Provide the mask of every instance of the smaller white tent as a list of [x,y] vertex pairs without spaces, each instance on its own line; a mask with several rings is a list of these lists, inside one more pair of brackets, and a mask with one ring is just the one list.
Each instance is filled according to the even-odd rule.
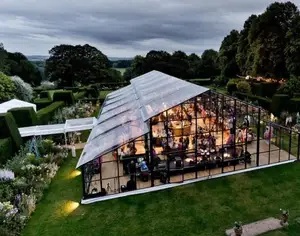
[[0,104],[0,113],[5,113],[9,110],[15,108],[23,108],[32,107],[35,111],[36,113],[36,105],[31,103],[16,99],[13,99],[11,100]]

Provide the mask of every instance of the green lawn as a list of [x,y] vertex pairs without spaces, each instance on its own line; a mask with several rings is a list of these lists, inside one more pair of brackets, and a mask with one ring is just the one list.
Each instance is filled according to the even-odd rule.
[[106,98],[107,94],[111,93],[113,90],[103,90],[101,91],[100,92],[99,99],[102,100],[104,100]]
[[217,87],[213,85],[206,85],[208,86],[204,86],[210,89],[213,89],[220,93],[227,94],[228,94],[226,87]]
[[300,217],[300,164],[296,163],[262,170],[250,173],[237,175],[219,179],[211,180],[163,191],[117,199],[93,204],[80,206],[74,211],[68,214],[63,210],[67,201],[79,201],[82,195],[81,176],[72,179],[68,178],[74,169],[78,159],[74,158],[69,160],[62,166],[36,210],[23,233],[23,236],[33,236],[37,235],[50,236],[78,236],[85,235],[94,236],[103,235],[107,236],[114,235],[118,236],[127,235],[133,236],[148,235],[165,236],[172,235],[222,236],[227,228],[231,227],[234,221],[240,221],[248,223],[270,217],[277,217],[281,207],[290,210],[290,225],[288,229],[269,234],[267,236],[299,235],[300,229],[300,224],[296,223],[296,218]]
[[123,75],[126,70],[126,68],[114,68],[119,71],[120,71],[122,75]]

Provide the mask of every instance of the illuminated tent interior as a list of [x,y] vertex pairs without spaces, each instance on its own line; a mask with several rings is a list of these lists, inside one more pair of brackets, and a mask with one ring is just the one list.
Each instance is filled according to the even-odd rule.
[[288,160],[295,157],[278,147],[277,138],[287,131],[283,128],[269,122],[269,116],[263,109],[206,88],[165,74],[157,71],[152,71],[131,80],[129,85],[107,95],[99,115],[78,162],[76,167],[81,169],[83,182],[83,199],[98,197],[173,183],[180,183],[185,181],[273,163]]

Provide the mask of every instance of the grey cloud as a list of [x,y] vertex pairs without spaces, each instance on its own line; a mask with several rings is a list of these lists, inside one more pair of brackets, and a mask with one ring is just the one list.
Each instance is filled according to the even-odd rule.
[[[138,53],[144,53],[152,49],[158,49],[172,51],[177,49],[183,51],[200,53],[206,48],[213,48],[218,49],[223,38],[232,28],[241,29],[248,15],[261,13],[273,1],[269,0],[254,0],[250,1],[230,0],[212,0],[208,1],[190,0],[166,0],[162,1],[156,0],[143,1],[139,0],[103,0],[99,1],[95,0],[86,1],[68,0],[35,1],[31,0],[2,0],[0,4],[0,39],[8,49],[18,50],[28,54],[46,54],[51,47],[59,43],[89,43],[104,51],[110,56],[132,56]],[[299,1],[293,1],[298,5]],[[23,39],[23,45],[19,44]],[[118,55],[118,53],[125,54],[127,55]]]

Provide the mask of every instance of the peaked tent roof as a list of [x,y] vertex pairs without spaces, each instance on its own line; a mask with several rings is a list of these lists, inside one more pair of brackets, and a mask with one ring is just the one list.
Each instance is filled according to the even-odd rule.
[[5,113],[9,110],[14,108],[31,107],[36,111],[36,105],[31,103],[16,99],[11,99],[11,100],[0,104],[0,113]]
[[113,150],[132,140],[133,140],[149,132],[147,120],[167,110],[209,90],[207,88],[193,84],[157,71],[152,71],[131,80],[131,84],[107,95],[100,114],[98,118],[97,124],[93,129],[89,137],[88,142],[85,146],[80,158],[77,164],[77,168],[92,160]]

